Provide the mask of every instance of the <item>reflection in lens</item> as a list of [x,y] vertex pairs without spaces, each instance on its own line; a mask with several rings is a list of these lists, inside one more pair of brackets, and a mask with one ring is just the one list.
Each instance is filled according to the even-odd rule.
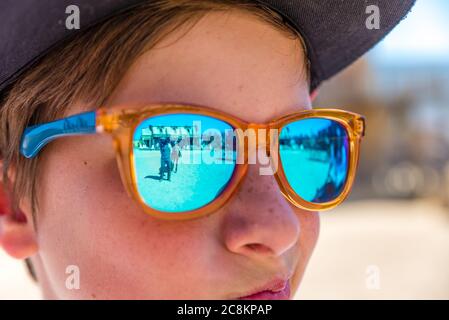
[[336,199],[342,192],[347,178],[349,163],[349,139],[346,129],[339,123],[332,120],[317,118],[311,118],[290,123],[281,130],[280,139],[280,155],[282,164],[287,180],[294,191],[303,199],[309,202],[316,203],[325,203]]
[[172,213],[182,212],[201,208],[218,197],[231,179],[236,165],[235,140],[233,133],[233,129],[228,123],[211,117],[192,114],[168,114],[154,117],[144,120],[136,129],[133,136],[133,169],[139,195],[146,204],[156,210]]

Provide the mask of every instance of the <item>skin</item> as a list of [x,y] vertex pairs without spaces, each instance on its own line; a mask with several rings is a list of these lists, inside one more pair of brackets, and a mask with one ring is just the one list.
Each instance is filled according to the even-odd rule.
[[[245,295],[276,278],[290,278],[292,297],[296,291],[318,238],[319,228],[319,213],[307,212],[294,207],[281,195],[274,176],[259,176],[259,165],[250,165],[248,173],[234,197],[221,209],[209,216],[190,221],[162,221],[146,215],[141,207],[126,194],[120,178],[110,136],[100,135],[64,138],[51,143],[43,150],[40,175],[38,224],[34,227],[27,199],[22,200],[20,208],[25,219],[18,221],[9,214],[1,218],[0,244],[12,256],[20,259],[31,257],[45,298],[80,299],[232,299]],[[291,112],[310,108],[311,102],[306,80],[302,71],[304,66],[300,42],[289,38],[274,27],[247,13],[234,11],[227,13],[209,13],[184,35],[180,30],[169,36],[154,49],[141,56],[129,70],[106,104],[111,107],[169,102],[209,106],[251,122],[263,122]],[[66,289],[66,267],[74,264],[80,269],[80,290]],[[82,106],[72,106],[69,115],[84,111]]]

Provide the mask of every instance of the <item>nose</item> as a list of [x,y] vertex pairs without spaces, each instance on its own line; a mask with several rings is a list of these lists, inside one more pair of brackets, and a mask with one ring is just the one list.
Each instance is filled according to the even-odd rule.
[[248,172],[232,200],[226,205],[223,226],[223,236],[225,244],[228,250],[235,253],[256,257],[268,257],[279,256],[297,244],[300,233],[300,222],[294,207],[281,194],[274,176],[270,175],[260,175],[259,164],[249,164]]

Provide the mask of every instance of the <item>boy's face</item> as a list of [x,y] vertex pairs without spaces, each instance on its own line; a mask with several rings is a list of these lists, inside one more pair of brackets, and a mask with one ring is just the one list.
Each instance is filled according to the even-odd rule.
[[[319,218],[317,213],[306,212],[294,207],[283,197],[273,176],[259,176],[259,165],[250,165],[247,175],[236,194],[225,206],[210,216],[190,221],[175,222],[159,220],[145,214],[139,205],[127,196],[121,181],[110,136],[96,135],[60,139],[48,145],[43,153],[41,174],[39,178],[38,252],[32,259],[47,298],[223,299],[236,298],[253,293],[273,281],[289,280],[293,297],[318,237]],[[270,25],[246,13],[210,13],[183,36],[185,30],[177,31],[165,39],[155,48],[143,55],[130,69],[108,102],[108,106],[119,106],[168,102],[208,106],[251,122],[264,122],[289,112],[310,108],[310,99],[303,69],[304,59],[298,40],[292,40]],[[66,289],[67,267],[73,265],[79,268],[80,290]],[[74,114],[83,110],[74,106],[69,113]]]

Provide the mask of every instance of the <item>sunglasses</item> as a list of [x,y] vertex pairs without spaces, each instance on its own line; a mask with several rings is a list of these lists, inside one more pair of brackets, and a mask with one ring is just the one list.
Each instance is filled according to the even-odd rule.
[[46,144],[57,138],[85,134],[106,133],[112,136],[119,170],[123,184],[129,195],[137,201],[149,215],[164,219],[193,219],[209,214],[224,206],[236,191],[246,174],[250,164],[256,163],[254,155],[258,154],[268,165],[260,168],[261,174],[273,174],[281,192],[290,203],[299,208],[310,211],[322,211],[336,207],[348,196],[353,184],[358,164],[360,143],[365,131],[365,118],[355,113],[332,109],[316,109],[292,113],[265,124],[248,123],[230,115],[205,107],[171,104],[159,104],[139,108],[115,109],[102,108],[51,122],[28,127],[23,133],[20,153],[27,158],[34,158]]

